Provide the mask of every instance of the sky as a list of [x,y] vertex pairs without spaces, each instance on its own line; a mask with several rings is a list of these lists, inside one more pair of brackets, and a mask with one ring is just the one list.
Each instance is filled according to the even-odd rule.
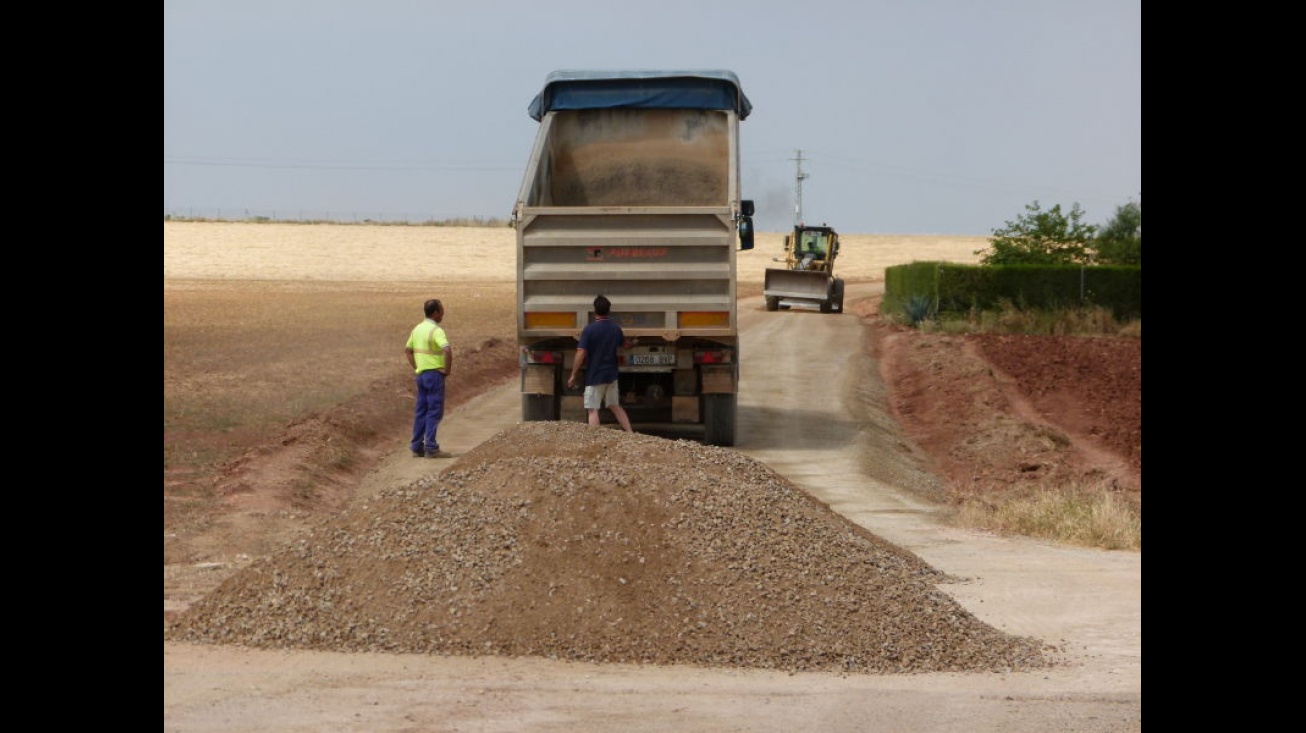
[[564,69],[725,69],[735,72],[754,109],[740,125],[742,196],[755,200],[757,231],[786,232],[800,219],[848,233],[986,236],[1027,214],[1027,206],[1081,208],[1084,224],[1106,224],[1121,205],[1141,201],[1141,0],[551,0],[164,0],[164,202],[165,216],[408,221],[510,218],[538,126],[526,110],[550,71]]

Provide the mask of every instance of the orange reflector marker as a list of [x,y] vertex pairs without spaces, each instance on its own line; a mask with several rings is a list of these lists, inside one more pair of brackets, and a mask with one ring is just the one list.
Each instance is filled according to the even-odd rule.
[[574,312],[526,312],[524,319],[526,329],[543,328],[574,328],[576,324],[576,317]]
[[685,328],[728,327],[729,323],[729,312],[723,311],[681,311],[678,317],[678,327]]

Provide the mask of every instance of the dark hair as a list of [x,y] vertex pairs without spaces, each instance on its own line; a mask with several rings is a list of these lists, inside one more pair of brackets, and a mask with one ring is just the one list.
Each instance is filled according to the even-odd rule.
[[430,299],[425,301],[423,309],[425,316],[430,317],[443,310],[442,302],[438,299]]
[[610,313],[611,303],[609,299],[603,295],[599,295],[594,299],[593,303],[596,315],[605,316]]

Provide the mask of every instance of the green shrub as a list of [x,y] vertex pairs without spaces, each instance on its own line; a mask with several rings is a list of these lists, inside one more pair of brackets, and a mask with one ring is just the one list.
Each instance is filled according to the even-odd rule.
[[908,323],[914,327],[918,326],[924,321],[934,319],[935,311],[933,299],[924,295],[917,294],[911,296],[904,305],[903,311]]

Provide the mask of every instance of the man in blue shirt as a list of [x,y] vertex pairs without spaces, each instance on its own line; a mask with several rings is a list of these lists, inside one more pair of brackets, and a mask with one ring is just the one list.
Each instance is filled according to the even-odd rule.
[[582,330],[577,353],[567,384],[569,388],[575,388],[579,370],[585,366],[585,386],[583,403],[588,413],[588,424],[595,426],[601,425],[599,409],[605,405],[613,414],[624,431],[633,432],[627,413],[620,404],[618,353],[625,345],[624,333],[619,325],[609,319],[611,304],[607,297],[599,295],[593,300],[595,319]]

